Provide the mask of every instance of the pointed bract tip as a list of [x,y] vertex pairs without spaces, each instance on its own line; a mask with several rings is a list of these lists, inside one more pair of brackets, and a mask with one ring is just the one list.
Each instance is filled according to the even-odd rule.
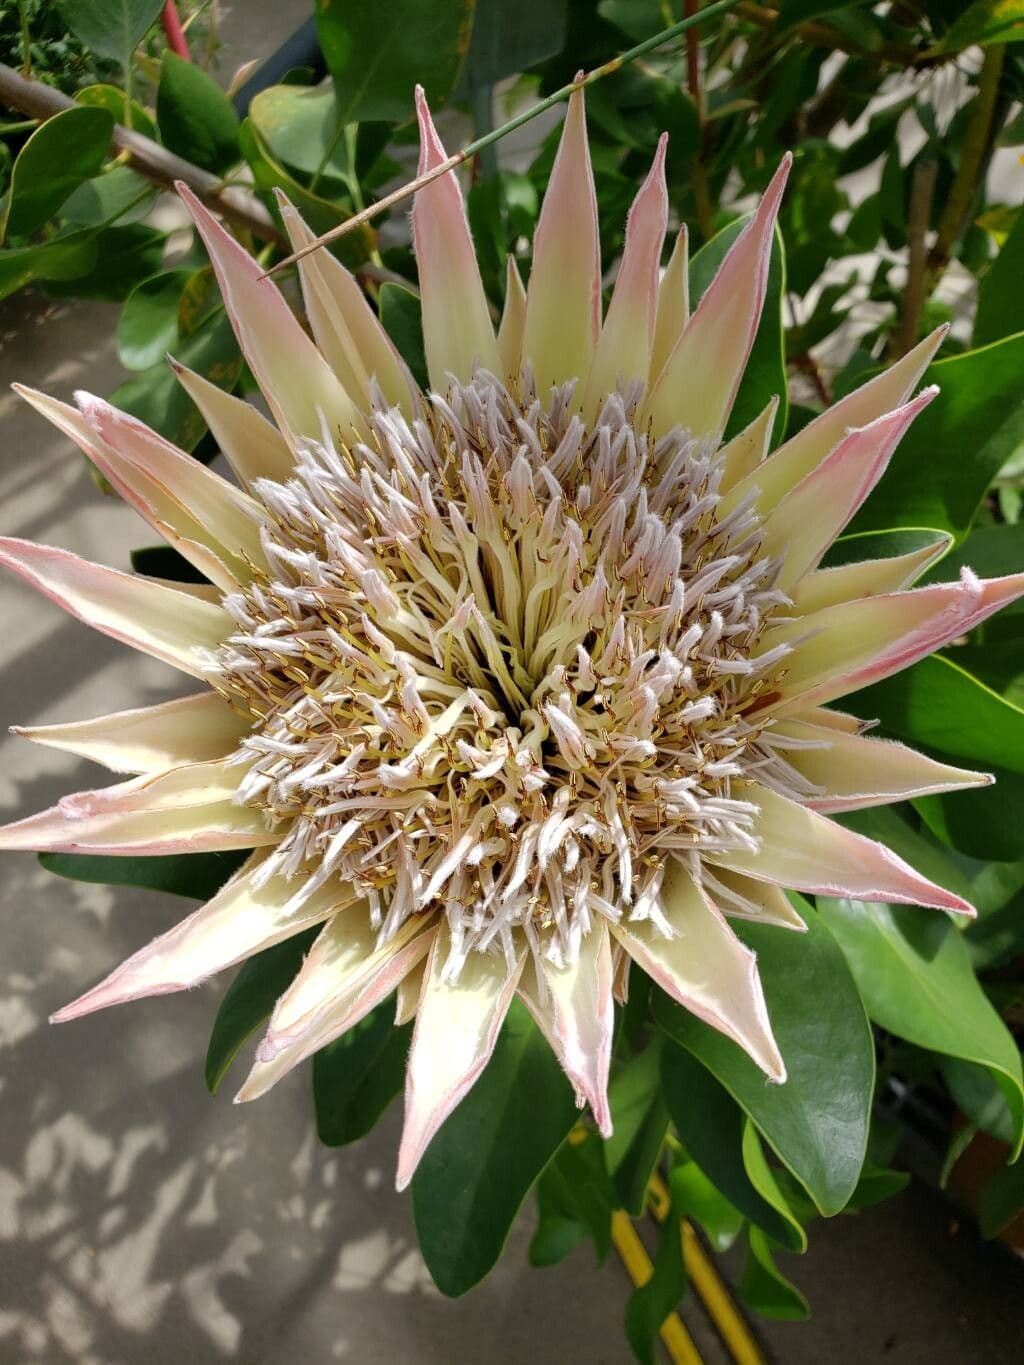
[[792,152],[787,152],[782,158],[767,187],[757,210],[758,214],[769,212],[774,217],[777,213],[786,187],[793,162]]
[[417,87],[416,100],[416,109],[420,138],[420,151],[418,173],[422,175],[447,159],[447,154],[438,134],[422,87]]

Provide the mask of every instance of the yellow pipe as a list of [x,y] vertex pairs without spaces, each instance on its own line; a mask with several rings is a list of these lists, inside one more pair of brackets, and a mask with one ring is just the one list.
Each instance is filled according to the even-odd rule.
[[[612,1239],[618,1253],[634,1285],[639,1288],[649,1280],[653,1273],[653,1264],[629,1216],[621,1209],[612,1214]],[[660,1335],[673,1365],[703,1365],[703,1361],[692,1339],[677,1313],[673,1312],[666,1319],[660,1329]]]
[[[684,1219],[681,1226],[685,1267],[689,1278],[731,1355],[735,1365],[766,1365],[765,1359],[721,1276],[705,1251],[691,1224]],[[665,1219],[671,1202],[668,1190],[662,1178],[656,1172],[651,1179],[648,1190],[652,1211],[659,1222]]]

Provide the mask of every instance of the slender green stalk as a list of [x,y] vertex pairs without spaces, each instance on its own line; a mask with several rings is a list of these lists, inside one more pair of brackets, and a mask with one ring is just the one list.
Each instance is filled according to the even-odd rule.
[[429,171],[367,207],[328,232],[304,249],[287,257],[266,273],[273,274],[329,242],[353,230],[412,195],[415,191],[457,167],[545,111],[566,100],[576,91],[587,87],[670,41],[693,27],[732,9],[740,0],[716,0],[716,2],[672,25],[588,73],[580,73],[576,78],[526,110],[491,131],[476,139]]
[[22,73],[26,79],[31,78],[32,70],[30,44],[31,40],[26,0],[19,0],[19,10],[21,41],[23,50]]

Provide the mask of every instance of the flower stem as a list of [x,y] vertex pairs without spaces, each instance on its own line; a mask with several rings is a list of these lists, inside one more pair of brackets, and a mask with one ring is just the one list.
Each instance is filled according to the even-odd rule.
[[1005,49],[1001,44],[986,48],[977,91],[965,135],[958,168],[937,229],[936,238],[927,259],[924,298],[929,296],[949,263],[954,249],[964,230],[970,208],[978,189],[978,180],[985,161],[1003,66]]
[[454,169],[548,109],[570,97],[574,92],[590,85],[670,41],[694,26],[729,10],[737,4],[739,0],[716,0],[716,2],[670,26],[591,71],[579,76],[534,105],[491,131],[476,139],[426,173],[418,177],[354,215],[303,249],[283,259],[266,273],[272,274],[293,263],[305,255],[361,226],[365,222],[406,199],[420,188]]

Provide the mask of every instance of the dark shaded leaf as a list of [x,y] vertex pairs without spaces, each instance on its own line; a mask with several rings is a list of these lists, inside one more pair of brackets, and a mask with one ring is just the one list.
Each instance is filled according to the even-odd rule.
[[43,853],[38,855],[40,863],[46,870],[73,880],[111,885],[127,885],[204,900],[211,898],[249,856],[244,850],[227,852],[129,857],[61,853]]
[[1024,214],[1019,214],[997,257],[980,279],[973,337],[973,346],[981,347],[1021,331],[1024,323]]
[[371,120],[405,121],[413,115],[413,88],[419,81],[433,105],[442,105],[453,89],[470,42],[474,0],[392,0],[385,6],[374,0],[320,0],[316,10],[317,28],[321,49],[334,82],[339,119],[344,123]]
[[318,1135],[321,1142],[334,1147],[356,1141],[367,1134],[402,1088],[412,1031],[411,1023],[397,1027],[394,1023],[395,1002],[389,998],[358,1023],[313,1056],[313,1087]]
[[804,901],[798,907],[809,928],[806,934],[741,922],[734,923],[737,934],[755,950],[774,1033],[788,1071],[787,1083],[773,1086],[738,1046],[660,993],[654,1004],[654,1017],[674,1041],[694,1053],[732,1094],[785,1165],[808,1190],[822,1214],[834,1214],[844,1207],[856,1187],[865,1155],[875,1067],[873,1040],[857,989],[843,956],[827,928]]
[[704,1065],[687,1048],[670,1045],[664,1048],[662,1058],[663,1093],[675,1130],[690,1156],[730,1204],[781,1242],[795,1250],[802,1250],[807,1243],[802,1229],[789,1210],[765,1199],[752,1182],[744,1161],[744,1133],[747,1121],[738,1103]]
[[851,531],[890,529],[897,526],[929,526],[950,530],[961,539],[966,533],[993,478],[1024,440],[1024,398],[1019,379],[1024,365],[1024,333],[973,351],[932,363],[921,383],[940,385],[940,393],[908,430],[874,492],[851,524]]
[[232,104],[215,80],[198,66],[169,51],[164,54],[161,64],[156,110],[161,140],[168,149],[187,160],[215,174],[221,173],[239,160],[239,119]]
[[119,360],[127,369],[144,370],[162,362],[167,353],[175,351],[179,338],[179,306],[183,289],[192,272],[185,269],[175,269],[152,276],[136,285],[127,299],[118,319],[116,334]]
[[215,1018],[208,1045],[204,1070],[205,1082],[211,1094],[216,1092],[244,1043],[270,1015],[276,1001],[295,977],[307,951],[319,931],[318,925],[263,950],[247,960],[238,971],[222,1000]]
[[[113,404],[131,413],[185,450],[193,450],[207,430],[206,423],[166,363],[160,362],[119,387],[110,398]],[[232,389],[241,371],[242,360],[230,323],[222,310],[211,317],[177,349],[177,360],[228,391]]]
[[426,390],[428,384],[421,317],[420,301],[416,295],[401,286],[388,282],[381,287],[378,304],[381,322],[418,384]]
[[571,1133],[542,1174],[537,1186],[540,1221],[530,1247],[530,1262],[537,1266],[554,1264],[577,1245],[582,1236],[589,1235],[594,1242],[600,1264],[611,1248],[611,1217],[619,1202],[607,1168],[604,1143],[594,1131],[578,1127]]
[[799,1321],[807,1320],[810,1311],[806,1298],[779,1270],[774,1261],[771,1241],[758,1227],[750,1226],[748,1233],[748,1256],[738,1291],[740,1299],[766,1317],[780,1320]]
[[412,1183],[416,1226],[422,1254],[438,1288],[450,1297],[463,1294],[487,1274],[499,1256],[523,1200],[575,1121],[576,1111],[572,1090],[552,1052],[521,1004],[515,1000],[506,1019],[494,1053],[483,1074],[430,1143]]
[[173,582],[194,583],[205,583],[210,582],[201,572],[170,545],[158,545],[131,550],[130,557],[132,569],[137,573]]
[[637,1288],[627,1303],[625,1319],[625,1332],[636,1359],[643,1365],[655,1365],[659,1332],[666,1318],[676,1309],[686,1290],[687,1279],[683,1253],[682,1231],[678,1203],[673,1195],[672,1203],[660,1228],[658,1246],[653,1261],[653,1273],[646,1283]]

